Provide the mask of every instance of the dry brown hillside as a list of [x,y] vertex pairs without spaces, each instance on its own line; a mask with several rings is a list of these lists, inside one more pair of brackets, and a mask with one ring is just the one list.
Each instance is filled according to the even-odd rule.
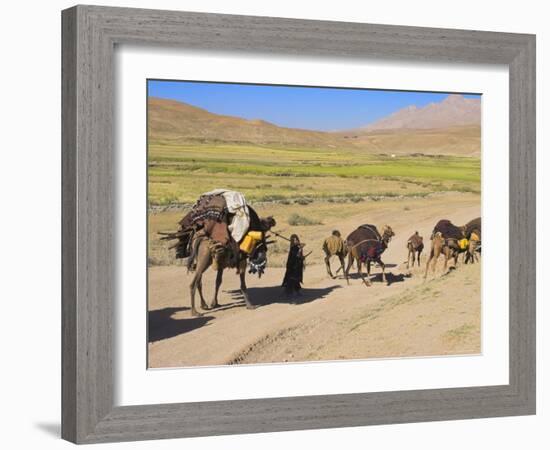
[[149,137],[156,141],[185,142],[216,142],[266,144],[324,147],[328,148],[343,144],[343,138],[330,133],[279,127],[263,120],[248,120],[236,117],[214,114],[200,108],[176,101],[156,98],[150,98],[148,103],[149,111]]
[[177,101],[157,98],[148,98],[148,129],[150,142],[158,144],[220,143],[285,146],[296,147],[311,147],[327,149],[349,149],[372,153],[401,154],[417,153],[439,155],[480,156],[480,124],[429,129],[411,129],[403,128],[376,130],[361,129],[344,132],[326,132],[279,127],[263,120],[247,120],[242,118],[215,114],[200,108]]
[[475,156],[479,157],[481,152],[481,129],[479,125],[466,125],[462,126],[434,129],[408,129],[374,130],[366,134],[358,135],[356,139],[359,144],[363,143],[376,153],[382,153],[409,154],[416,153],[446,155]]

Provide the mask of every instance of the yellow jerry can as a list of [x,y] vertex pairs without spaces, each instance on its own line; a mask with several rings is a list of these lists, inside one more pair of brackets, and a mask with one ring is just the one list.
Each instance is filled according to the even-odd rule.
[[464,238],[464,239],[459,240],[458,244],[459,244],[460,249],[465,250],[468,246],[469,242],[468,239]]
[[262,238],[262,232],[258,231],[249,231],[241,242],[240,246],[240,250],[248,254],[253,250],[259,240],[260,241]]

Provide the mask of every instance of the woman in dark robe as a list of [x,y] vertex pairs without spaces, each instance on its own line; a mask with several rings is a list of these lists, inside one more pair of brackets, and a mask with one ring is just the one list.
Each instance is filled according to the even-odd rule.
[[301,284],[303,280],[304,260],[303,251],[303,247],[297,235],[293,234],[290,238],[290,246],[286,266],[286,271],[282,285],[285,289],[286,294],[289,295],[295,294],[300,295]]

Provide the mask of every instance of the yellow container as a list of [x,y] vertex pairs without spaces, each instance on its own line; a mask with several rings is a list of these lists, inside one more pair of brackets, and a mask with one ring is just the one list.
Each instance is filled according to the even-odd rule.
[[242,241],[240,245],[240,250],[248,254],[252,252],[258,241],[262,240],[262,232],[258,231],[249,231]]
[[468,239],[464,238],[465,239],[462,239],[458,242],[460,249],[465,250],[468,246],[469,242]]

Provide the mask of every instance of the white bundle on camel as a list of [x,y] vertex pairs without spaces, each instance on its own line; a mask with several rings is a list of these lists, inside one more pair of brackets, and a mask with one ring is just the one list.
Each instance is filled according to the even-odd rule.
[[231,223],[227,226],[235,242],[240,242],[246,234],[250,225],[250,215],[246,200],[243,194],[239,192],[223,189],[217,189],[204,194],[202,196],[214,196],[221,195],[225,199],[227,211],[232,214]]
[[176,258],[188,258],[188,262],[192,265],[195,253],[194,247],[198,242],[197,238],[207,237],[218,256],[225,254],[234,260],[238,259],[240,251],[249,256],[260,241],[264,240],[265,234],[276,223],[272,217],[260,219],[252,207],[248,206],[242,193],[226,189],[217,189],[201,195],[191,210],[187,212],[179,222],[179,230],[175,232],[159,233],[163,236],[161,240],[178,240],[170,248],[176,250]]

